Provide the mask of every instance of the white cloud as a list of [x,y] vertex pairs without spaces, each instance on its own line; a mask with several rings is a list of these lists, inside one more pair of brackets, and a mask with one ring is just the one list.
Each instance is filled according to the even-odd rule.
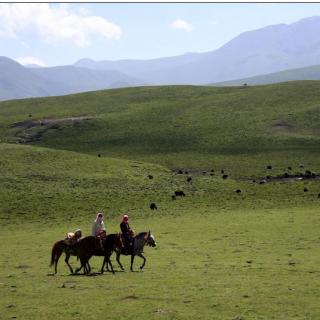
[[15,58],[14,60],[23,65],[28,65],[32,64],[37,65],[43,67],[47,66],[46,65],[46,63],[42,60],[38,58],[29,56],[30,57],[23,57]]
[[72,12],[72,7],[67,5],[52,5],[44,3],[22,3],[16,4],[0,3],[0,36],[13,37],[18,37],[23,34],[25,35],[38,36],[50,43],[61,41],[69,41],[76,45],[81,47],[89,45],[92,38],[100,37],[109,40],[116,40],[121,37],[122,31],[118,25],[110,22],[104,18],[99,16],[89,15],[85,10]]
[[192,30],[192,26],[186,21],[181,19],[178,19],[176,20],[171,23],[171,27],[175,29],[181,29],[186,31],[190,31]]

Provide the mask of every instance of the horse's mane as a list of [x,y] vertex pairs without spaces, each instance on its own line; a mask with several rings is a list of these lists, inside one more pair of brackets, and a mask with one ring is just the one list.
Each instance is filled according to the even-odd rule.
[[141,232],[137,234],[136,237],[139,237],[146,234],[147,233],[149,232]]

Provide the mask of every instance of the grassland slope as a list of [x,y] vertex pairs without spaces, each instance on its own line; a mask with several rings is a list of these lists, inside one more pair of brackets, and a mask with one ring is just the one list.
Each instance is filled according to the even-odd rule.
[[[169,167],[205,168],[224,165],[232,169],[233,163],[237,162],[243,176],[247,171],[246,162],[254,169],[258,160],[260,167],[271,161],[279,162],[280,166],[286,166],[288,157],[297,165],[301,161],[312,161],[319,154],[320,126],[320,81],[302,81],[255,87],[239,88],[220,88],[187,86],[153,87],[119,89],[57,97],[0,102],[0,136],[2,141],[28,143],[55,149],[62,149],[95,155],[100,154],[108,156],[159,163]],[[87,121],[62,121],[68,119],[85,117]],[[53,126],[50,120],[61,121]]]

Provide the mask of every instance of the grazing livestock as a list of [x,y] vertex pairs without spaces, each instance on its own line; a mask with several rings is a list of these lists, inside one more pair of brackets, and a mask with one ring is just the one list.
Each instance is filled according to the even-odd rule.
[[305,173],[306,176],[311,176],[312,174],[313,173],[309,170],[306,170]]
[[178,173],[179,174],[183,174],[183,171],[182,170],[178,170],[177,174]]
[[320,192],[318,195],[318,198],[320,198]]
[[192,181],[192,177],[188,177],[187,180],[187,182],[191,182]]
[[288,170],[292,170],[292,167],[290,166],[288,166]]
[[221,173],[224,174],[224,170],[222,168]]
[[204,175],[208,172],[205,171],[203,171],[202,174]]
[[222,176],[223,179],[227,179],[228,177],[228,175],[226,174]]
[[101,154],[98,154],[99,159],[101,156]]
[[260,181],[259,184],[261,185],[266,183],[267,181],[264,179]]
[[242,192],[240,189],[235,190],[236,193],[239,194]]
[[309,191],[308,188],[304,187],[304,192],[308,192]]
[[150,209],[153,210],[157,210],[157,205],[155,203],[151,203],[150,205]]
[[172,200],[176,200],[176,196],[175,195],[171,195]]
[[179,191],[175,191],[175,196],[180,196],[185,197],[185,195],[184,191],[178,190]]
[[267,169],[271,170],[273,168],[271,167],[273,166],[269,165],[268,164]]
[[186,176],[188,174],[190,173],[187,171],[185,171]]
[[152,175],[148,175],[149,180],[150,179],[153,179],[153,176]]

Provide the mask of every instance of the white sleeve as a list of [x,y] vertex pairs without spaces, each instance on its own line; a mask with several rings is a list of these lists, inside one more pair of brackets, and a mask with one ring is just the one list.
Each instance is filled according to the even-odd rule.
[[94,221],[92,225],[92,230],[91,234],[92,236],[96,236],[96,224]]

